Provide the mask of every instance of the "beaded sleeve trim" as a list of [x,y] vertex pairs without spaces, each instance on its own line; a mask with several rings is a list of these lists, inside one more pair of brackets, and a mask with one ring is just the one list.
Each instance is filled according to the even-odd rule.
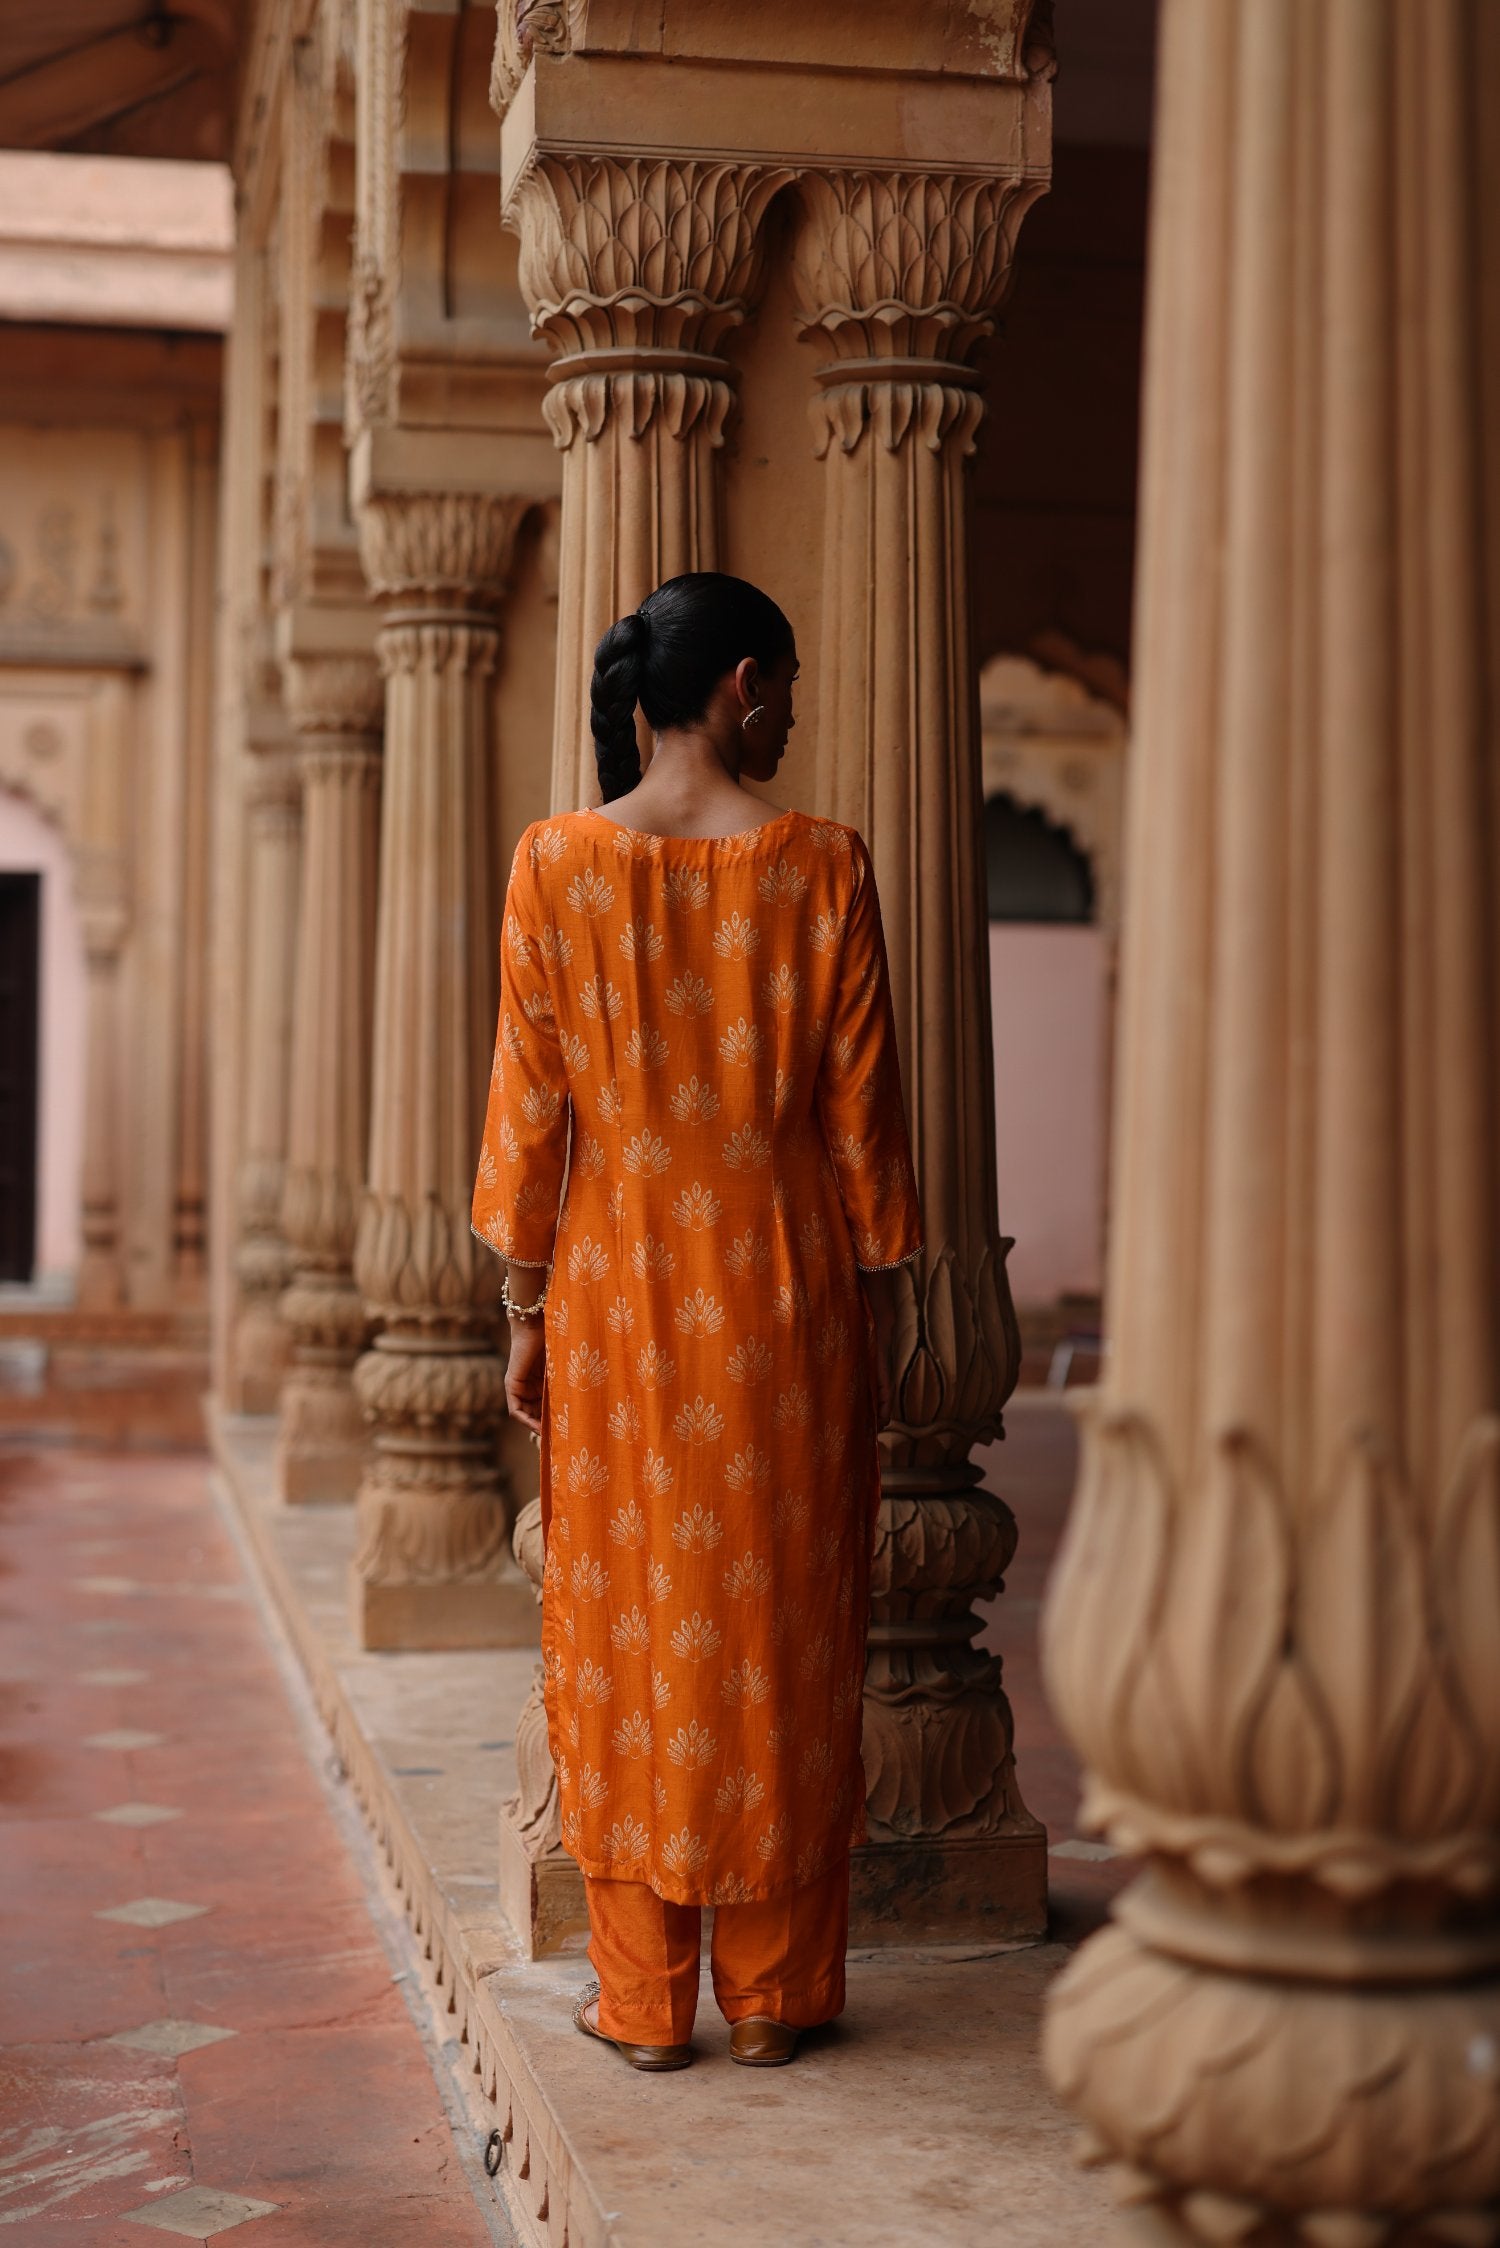
[[504,1262],[508,1265],[514,1265],[519,1269],[543,1270],[550,1272],[553,1260],[534,1261],[510,1257],[474,1225],[471,1220],[470,1229],[472,1235]]
[[925,1243],[902,1257],[875,1264],[865,1264],[856,1259],[856,1270],[867,1272],[895,1269],[924,1255]]

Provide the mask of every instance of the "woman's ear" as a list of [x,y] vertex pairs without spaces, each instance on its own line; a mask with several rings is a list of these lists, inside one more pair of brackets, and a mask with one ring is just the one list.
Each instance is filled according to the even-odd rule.
[[748,711],[761,700],[761,692],[757,659],[746,657],[736,668],[734,676],[736,695],[742,711]]

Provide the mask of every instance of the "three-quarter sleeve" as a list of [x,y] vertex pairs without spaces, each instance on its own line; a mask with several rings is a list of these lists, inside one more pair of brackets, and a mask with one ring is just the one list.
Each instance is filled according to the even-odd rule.
[[889,968],[873,864],[862,836],[850,829],[852,885],[834,993],[816,1088],[818,1113],[860,1269],[870,1270],[902,1264],[921,1254],[925,1240],[902,1086]]
[[568,1157],[571,1106],[565,1065],[546,968],[545,927],[527,829],[516,847],[507,888],[501,928],[499,1024],[472,1208],[473,1232],[513,1264],[534,1267],[550,1266]]

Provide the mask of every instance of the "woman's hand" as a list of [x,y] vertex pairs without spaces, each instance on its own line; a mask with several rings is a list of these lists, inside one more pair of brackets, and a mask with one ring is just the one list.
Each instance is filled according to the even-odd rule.
[[510,1415],[540,1436],[542,1429],[541,1415],[543,1383],[545,1371],[545,1323],[539,1319],[527,1321],[514,1320],[510,1324],[509,1354],[505,1373],[505,1395]]

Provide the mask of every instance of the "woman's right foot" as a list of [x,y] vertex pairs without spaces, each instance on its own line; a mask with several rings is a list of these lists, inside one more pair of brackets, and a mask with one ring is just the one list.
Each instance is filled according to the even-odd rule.
[[730,2051],[732,2060],[743,2065],[758,2066],[782,2065],[793,2059],[800,2033],[799,2029],[767,2017],[747,2017],[730,2026]]

